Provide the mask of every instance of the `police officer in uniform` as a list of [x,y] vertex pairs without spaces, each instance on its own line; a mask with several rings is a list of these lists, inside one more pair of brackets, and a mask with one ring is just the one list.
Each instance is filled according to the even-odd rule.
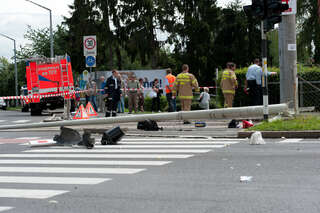
[[119,77],[118,79],[118,71],[116,70],[112,70],[112,76],[110,76],[107,80],[105,90],[105,94],[106,108],[107,108],[105,116],[108,117],[113,116],[111,117],[115,117],[118,104],[122,92],[121,91],[121,81]]
[[[172,97],[173,99],[178,95],[181,105],[181,110],[184,111],[190,111],[191,109],[191,105],[193,97],[193,88],[195,88],[195,92],[199,92],[199,88],[197,80],[193,74],[189,73],[189,66],[185,63],[182,67],[182,72],[176,77],[176,81],[174,82],[174,86],[172,92]],[[185,119],[184,124],[190,124],[190,122],[186,120]]]

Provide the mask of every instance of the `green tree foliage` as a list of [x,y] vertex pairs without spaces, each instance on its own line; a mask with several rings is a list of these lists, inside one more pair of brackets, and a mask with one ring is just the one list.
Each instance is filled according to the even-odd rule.
[[[65,19],[64,23],[58,26],[54,34],[54,47],[56,55],[62,55],[66,53],[71,56],[72,63],[74,72],[78,73],[86,69],[83,53],[83,36],[90,35],[96,35],[98,44],[97,51],[97,70],[123,69],[164,68],[171,67],[177,75],[181,70],[181,65],[185,63],[189,64],[191,72],[196,75],[201,85],[211,85],[215,74],[215,68],[225,67],[226,62],[233,61],[240,67],[249,65],[252,60],[260,55],[260,40],[259,23],[254,19],[247,18],[240,5],[240,0],[236,0],[226,8],[219,8],[216,0],[94,0],[75,0],[70,7],[70,17]],[[24,59],[36,55],[50,56],[49,32],[47,28],[35,30],[29,27],[25,37],[32,43],[21,48],[19,58]]]
[[71,18],[65,18],[65,23],[68,29],[67,46],[68,53],[71,57],[73,68],[76,72],[82,72],[85,67],[85,60],[83,54],[83,36],[91,35],[95,35],[99,30],[96,21],[100,19],[100,15],[94,8],[95,5],[93,1],[89,0],[74,0],[74,4],[69,6],[71,10]]
[[298,13],[297,11],[298,29],[298,52],[302,52],[304,54],[302,55],[297,54],[301,57],[300,58],[304,59],[306,55],[311,55],[314,59],[315,63],[320,64],[320,25],[318,12],[319,6],[317,0],[298,0],[297,3]]

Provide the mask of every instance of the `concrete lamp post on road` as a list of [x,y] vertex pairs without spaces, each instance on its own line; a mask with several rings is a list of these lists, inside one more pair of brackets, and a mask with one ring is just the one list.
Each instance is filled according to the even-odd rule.
[[[18,81],[17,68],[16,53],[16,43],[15,39],[12,38],[4,34],[0,33],[0,36],[4,37],[13,41],[14,43],[14,55],[15,71],[15,93],[17,97],[18,95]],[[18,100],[16,100],[16,105],[18,105]]]
[[53,60],[54,56],[53,39],[52,22],[52,14],[51,9],[48,8],[32,1],[30,0],[24,0],[33,4],[49,11],[50,17],[50,56]]

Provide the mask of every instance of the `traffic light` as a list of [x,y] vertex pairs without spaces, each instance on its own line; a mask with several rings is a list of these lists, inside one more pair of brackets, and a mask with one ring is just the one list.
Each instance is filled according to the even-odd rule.
[[274,28],[274,24],[279,23],[282,21],[281,13],[289,9],[289,5],[288,4],[284,4],[283,5],[282,0],[266,0],[266,18],[264,22],[264,31],[267,32],[272,29]]
[[251,16],[256,17],[260,19],[263,19],[265,16],[265,7],[264,0],[252,0],[252,5],[248,5],[243,7],[244,11],[247,16]]

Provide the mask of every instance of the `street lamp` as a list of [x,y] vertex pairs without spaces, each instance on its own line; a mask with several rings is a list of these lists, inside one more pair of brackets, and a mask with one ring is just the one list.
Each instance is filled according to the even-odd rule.
[[[14,54],[15,70],[15,93],[17,97],[18,95],[18,81],[17,68],[16,53],[16,43],[15,39],[12,38],[4,34],[0,33],[0,36],[2,36],[13,41],[14,43]],[[18,105],[18,101],[16,98],[16,105]]]
[[52,14],[51,9],[48,8],[41,5],[30,0],[24,0],[38,6],[49,11],[50,17],[50,57],[53,58],[54,58],[53,40],[52,24]]

